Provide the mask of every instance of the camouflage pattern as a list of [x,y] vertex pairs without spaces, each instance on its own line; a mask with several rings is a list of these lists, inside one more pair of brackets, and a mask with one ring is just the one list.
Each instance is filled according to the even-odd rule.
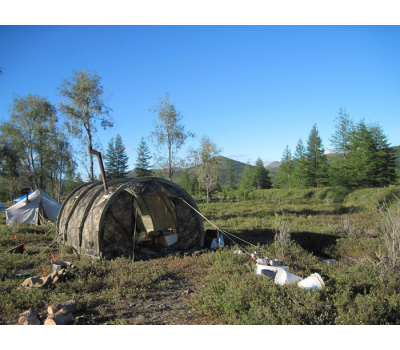
[[109,190],[106,195],[102,182],[88,183],[76,189],[68,197],[61,208],[57,223],[59,244],[71,246],[79,253],[102,257],[128,256],[133,254],[135,240],[135,253],[142,248],[156,250],[164,249],[165,241],[161,237],[174,233],[178,234],[177,242],[167,248],[171,250],[185,250],[198,246],[202,246],[204,239],[204,231],[201,218],[185,201],[197,210],[197,205],[187,192],[174,183],[163,179],[149,177],[136,179],[125,178],[106,182]]

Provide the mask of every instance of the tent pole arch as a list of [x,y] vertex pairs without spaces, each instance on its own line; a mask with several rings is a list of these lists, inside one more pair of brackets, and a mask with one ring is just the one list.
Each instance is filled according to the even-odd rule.
[[[87,204],[79,226],[79,247],[83,246],[82,245],[82,231],[88,214],[91,209],[93,204],[99,195],[100,194],[104,191],[104,187],[100,187],[92,196],[90,200]],[[113,180],[108,183],[109,186],[122,182],[130,181],[124,178],[123,179],[119,179]],[[107,197],[107,202],[109,202],[111,198],[113,198],[115,193],[113,193],[108,199]],[[105,212],[103,211],[102,215]],[[99,181],[99,183],[103,183],[101,182]]]
[[63,238],[65,242],[67,238],[66,235],[69,221],[80,200],[85,196],[88,191],[94,187],[98,186],[98,185],[102,182],[99,181],[88,184],[87,183],[79,186],[72,191],[67,197],[64,202],[60,210],[57,221],[57,227],[60,235],[60,231],[62,232],[60,227],[61,223],[60,221],[66,205],[73,196],[80,190],[85,187],[87,188],[75,199],[75,200],[70,210],[70,212],[65,220],[64,229],[64,236]]
[[[68,228],[68,225],[72,215],[79,204],[82,198],[84,198],[87,193],[92,189],[103,184],[101,181],[95,181],[97,182],[86,183],[74,189],[65,200],[60,210],[57,221],[58,234],[63,231],[61,226],[60,228],[62,215],[64,213],[65,207],[71,198],[75,196],[78,191],[85,187],[86,188],[75,200],[70,210],[70,212],[65,220],[64,229],[64,236],[63,238],[65,242],[67,238],[66,236]],[[99,191],[97,191],[95,195],[90,202],[90,205],[87,205],[85,209],[85,214],[82,218],[81,222],[79,226],[79,246],[81,246],[81,237],[82,233],[81,231],[88,212],[91,208],[93,202],[97,195],[98,195]],[[126,179],[119,179],[108,182],[111,184],[114,184],[120,182],[129,181]]]

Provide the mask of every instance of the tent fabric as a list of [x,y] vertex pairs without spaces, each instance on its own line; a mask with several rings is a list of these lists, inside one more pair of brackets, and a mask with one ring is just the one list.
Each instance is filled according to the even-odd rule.
[[[146,248],[155,250],[165,248],[177,250],[190,248],[203,245],[204,237],[204,231],[201,217],[184,202],[190,203],[192,207],[197,208],[196,204],[187,192],[175,183],[159,178],[148,177],[135,179],[127,178],[107,181],[107,185],[109,193],[105,194],[102,181],[84,184],[73,191],[64,202],[58,217],[57,225],[59,244],[71,246],[79,253],[100,257],[131,255],[138,249]],[[170,241],[163,237],[178,233],[178,240],[170,246],[164,247]]]
[[20,201],[7,209],[6,210],[6,224],[10,225],[18,223],[27,224],[43,224],[49,221],[55,222],[61,207],[61,204],[48,195],[42,190],[39,189],[28,195],[28,202],[25,195],[25,199]]
[[0,204],[0,213],[1,213],[5,212],[6,208],[1,202]]
[[[20,197],[13,200],[13,201],[18,203],[19,202],[22,200],[26,199],[26,194],[25,194]],[[36,191],[32,191],[28,193],[28,196],[35,192]]]

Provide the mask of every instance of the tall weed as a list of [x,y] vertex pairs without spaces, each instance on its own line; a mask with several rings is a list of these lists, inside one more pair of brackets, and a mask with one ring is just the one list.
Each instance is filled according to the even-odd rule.
[[397,197],[395,197],[395,203],[385,202],[379,206],[379,213],[378,230],[380,233],[380,237],[383,243],[378,249],[377,256],[381,263],[390,271],[395,271],[400,265],[400,203]]

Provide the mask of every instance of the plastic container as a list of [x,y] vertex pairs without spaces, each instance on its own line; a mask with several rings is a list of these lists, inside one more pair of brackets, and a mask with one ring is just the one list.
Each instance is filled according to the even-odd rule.
[[320,275],[317,273],[315,273],[300,281],[298,284],[299,287],[307,290],[308,289],[323,289],[325,286],[324,282]]
[[273,258],[275,259],[270,260],[270,265],[273,266],[277,266],[281,265],[281,261],[277,260],[279,259]]
[[265,276],[274,279],[277,273],[280,269],[288,270],[290,268],[287,266],[282,265],[280,266],[272,266],[260,264],[257,264],[256,267],[256,274]]
[[58,271],[69,266],[70,264],[70,263],[63,261],[52,261],[51,263],[53,272]]
[[166,241],[168,246],[172,245],[177,242],[178,238],[178,234],[176,233],[174,234],[168,235],[164,236],[164,237]]
[[270,259],[262,257],[260,257],[256,259],[257,264],[260,265],[269,265],[269,261]]
[[285,285],[286,284],[290,284],[298,282],[302,280],[302,278],[296,275],[292,274],[286,270],[284,269],[279,269],[276,275],[274,280],[275,284]]

